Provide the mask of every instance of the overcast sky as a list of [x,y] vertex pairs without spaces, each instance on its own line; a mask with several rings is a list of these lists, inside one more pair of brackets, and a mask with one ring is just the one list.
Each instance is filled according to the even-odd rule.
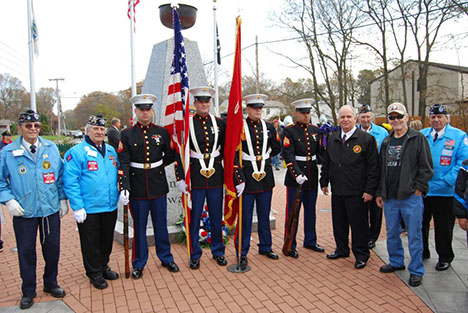
[[[34,0],[34,7],[39,34],[39,55],[35,60],[36,91],[42,87],[55,87],[55,83],[48,80],[52,78],[65,78],[59,85],[62,93],[64,109],[71,109],[78,103],[81,96],[93,91],[116,92],[130,87],[131,82],[130,67],[130,28],[127,13],[128,0]],[[217,0],[217,17],[223,57],[234,51],[235,17],[240,14],[242,18],[242,46],[246,47],[255,43],[255,38],[257,34],[260,42],[284,39],[292,36],[273,27],[268,15],[282,7],[284,0]],[[0,73],[9,73],[22,81],[25,87],[29,90],[29,75],[27,37],[27,0],[2,0],[0,4]],[[141,0],[136,7],[136,27],[135,44],[137,81],[144,80],[153,45],[172,37],[173,31],[163,26],[159,19],[159,6],[171,1],[149,0]],[[303,52],[301,46],[291,41],[259,46],[259,67],[266,77],[275,81],[279,81],[287,77],[295,79],[308,76],[305,71],[294,67],[285,59],[274,54],[273,51],[300,57]],[[196,26],[182,32],[184,37],[198,42],[202,58],[206,62],[211,61],[213,57],[213,2],[210,0],[182,1],[199,8]],[[436,51],[433,55],[432,61],[454,64],[459,64],[454,44],[449,42],[446,46],[446,50]],[[255,48],[251,47],[243,52],[242,74],[252,75],[255,64]],[[229,80],[232,74],[233,55],[222,59],[220,84]],[[355,60],[352,69],[356,72],[364,68],[374,68],[378,65],[373,56]],[[468,66],[468,50],[464,42],[458,49],[462,65]],[[453,32],[460,32],[460,27]]]

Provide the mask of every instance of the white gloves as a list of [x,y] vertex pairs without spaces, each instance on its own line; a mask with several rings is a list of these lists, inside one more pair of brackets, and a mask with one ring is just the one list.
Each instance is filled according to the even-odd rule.
[[82,209],[74,211],[73,216],[74,214],[74,219],[75,219],[77,223],[83,223],[86,219],[87,215],[85,210],[83,207]]
[[296,182],[301,185],[306,181],[308,180],[306,176],[302,174],[297,177],[296,178]]
[[188,190],[187,185],[184,180],[179,180],[181,181],[177,181],[177,188],[180,192],[188,194]]
[[68,214],[69,211],[68,200],[60,200],[60,208],[59,212],[60,218],[61,218]]
[[238,185],[236,185],[237,196],[239,197],[244,192],[245,186],[245,182],[242,183]]
[[124,189],[120,192],[119,201],[122,205],[127,205],[129,202],[129,191]]
[[7,206],[9,213],[13,216],[24,216],[24,210],[21,206],[15,199],[12,199],[8,201],[7,200],[6,205]]

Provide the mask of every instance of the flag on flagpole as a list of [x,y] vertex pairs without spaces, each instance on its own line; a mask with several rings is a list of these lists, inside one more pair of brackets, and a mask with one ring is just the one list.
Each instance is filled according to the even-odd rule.
[[[133,9],[133,13],[134,19],[133,17],[134,24],[136,21],[136,16],[135,18],[136,13],[135,9],[136,5],[140,3],[140,1],[138,0],[133,0],[134,2]],[[128,3],[128,8],[127,15],[130,20],[131,18],[131,12],[132,4],[132,0],[129,0]]]
[[38,38],[38,30],[35,15],[34,13],[33,2],[31,2],[32,20],[31,24],[30,28],[31,26],[30,32],[31,30],[31,37],[33,42],[33,46],[34,54],[36,57],[39,55]]
[[219,36],[218,31],[218,27],[216,23],[216,34],[217,50],[217,61],[218,65],[221,65],[221,49]]
[[[181,157],[183,164],[185,179],[189,191],[191,190],[190,185],[190,150],[189,119],[190,115],[189,108],[189,86],[186,62],[186,56],[183,38],[181,31],[182,30],[179,15],[175,7],[173,10],[174,42],[174,53],[169,82],[167,101],[163,125],[167,129],[170,134],[172,139],[176,145],[177,150]],[[186,213],[187,220],[185,224],[186,229],[188,230],[190,215],[191,198],[189,193],[185,202],[186,196],[182,197],[184,203],[184,208],[187,208]],[[187,241],[190,242],[189,231],[186,231],[187,237]]]
[[236,44],[234,62],[233,78],[230,91],[227,118],[224,152],[224,182],[226,190],[225,203],[225,221],[229,228],[233,226],[239,211],[239,204],[233,179],[234,167],[234,162],[236,151],[241,149],[241,135],[243,128],[242,101],[241,70],[241,19],[237,16],[236,23]]

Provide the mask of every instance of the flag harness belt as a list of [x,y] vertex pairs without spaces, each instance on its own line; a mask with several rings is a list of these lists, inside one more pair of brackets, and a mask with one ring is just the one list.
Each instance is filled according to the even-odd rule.
[[[211,114],[209,114],[212,123],[214,134],[214,142],[211,153],[201,153],[198,143],[196,139],[193,121],[193,116],[190,117],[189,125],[191,138],[195,151],[190,151],[190,156],[198,159],[201,167],[200,172],[201,175],[207,178],[209,178],[216,172],[213,166],[215,157],[219,156],[219,152],[217,149],[214,153],[213,150],[217,147],[218,139],[218,129],[215,117]],[[208,168],[205,163],[205,159],[209,159]]]
[[[266,175],[265,170],[264,172],[266,159],[269,159],[270,149],[267,152],[267,129],[265,121],[261,120],[263,136],[262,153],[256,156],[253,150],[252,141],[249,129],[246,120],[244,120],[244,130],[249,154],[243,153],[243,160],[250,161],[252,165],[253,169],[252,177],[258,182],[262,180]],[[257,161],[261,161],[260,170],[258,168]]]

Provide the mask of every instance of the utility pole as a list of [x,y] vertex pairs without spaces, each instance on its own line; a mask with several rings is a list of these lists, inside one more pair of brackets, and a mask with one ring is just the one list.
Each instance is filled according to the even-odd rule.
[[259,71],[258,54],[258,36],[256,36],[256,40],[255,44],[256,50],[255,49],[256,53],[256,93],[258,94],[260,92],[259,89],[259,83],[260,85],[259,78]]
[[[55,81],[56,83],[56,94],[58,122],[58,137],[60,140],[61,134],[61,121],[63,118],[63,127],[66,132],[65,118],[62,111],[61,100],[58,84],[59,81],[64,81],[64,78],[55,78],[53,79],[49,79],[49,81]],[[51,122],[51,127],[52,125],[52,120]]]

